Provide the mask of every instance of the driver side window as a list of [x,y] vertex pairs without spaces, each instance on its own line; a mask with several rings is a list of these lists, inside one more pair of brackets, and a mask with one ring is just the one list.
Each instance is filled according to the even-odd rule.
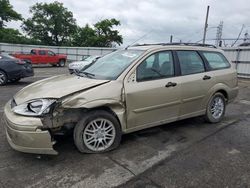
[[48,55],[51,56],[55,56],[55,53],[51,51],[48,51]]
[[136,71],[137,77],[137,81],[145,81],[158,79],[170,77],[174,76],[174,66],[173,62],[172,53],[169,51],[164,51],[162,52],[158,52],[148,57],[138,66]]

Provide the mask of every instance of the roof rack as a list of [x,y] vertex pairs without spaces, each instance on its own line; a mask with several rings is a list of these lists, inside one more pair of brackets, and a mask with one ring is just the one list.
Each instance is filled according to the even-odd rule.
[[195,46],[206,47],[217,48],[217,47],[211,44],[207,44],[195,43],[157,43],[153,44],[136,44],[132,46],[143,46],[158,45],[166,46],[169,45],[175,45],[190,46]]

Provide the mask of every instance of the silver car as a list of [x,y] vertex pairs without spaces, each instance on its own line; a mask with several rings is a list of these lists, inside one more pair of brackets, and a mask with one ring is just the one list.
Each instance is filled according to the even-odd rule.
[[101,56],[90,56],[85,59],[81,61],[76,61],[69,64],[68,67],[70,73],[78,72],[86,67],[92,63],[93,63],[98,60]]

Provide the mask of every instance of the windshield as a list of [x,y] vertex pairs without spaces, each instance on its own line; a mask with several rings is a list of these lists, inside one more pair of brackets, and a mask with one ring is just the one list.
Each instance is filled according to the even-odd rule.
[[140,50],[120,50],[113,52],[99,59],[89,67],[83,70],[80,71],[86,75],[90,75],[93,78],[102,79],[115,80],[131,63],[141,55],[144,51]]
[[2,58],[8,59],[7,58],[13,59],[17,59],[16,58],[10,55],[6,54],[1,54]]
[[85,59],[83,60],[86,61],[91,61],[91,62],[97,58],[99,56],[90,56]]

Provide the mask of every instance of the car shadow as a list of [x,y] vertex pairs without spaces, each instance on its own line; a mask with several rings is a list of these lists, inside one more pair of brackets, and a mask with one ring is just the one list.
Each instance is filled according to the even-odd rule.
[[[172,135],[174,136],[176,141],[181,142],[185,141],[186,139],[185,137],[178,133],[178,131],[185,127],[185,128],[190,127],[194,128],[198,128],[199,129],[202,125],[204,129],[204,119],[201,117],[194,117],[196,118],[191,118],[170,123],[154,127],[123,135],[122,138],[120,147],[116,149],[118,150],[122,150],[123,149],[123,145],[128,145],[141,140],[142,139],[149,139],[157,138],[157,135],[161,134],[165,132],[167,137],[168,136]],[[75,152],[77,153],[78,151],[74,144],[73,134],[67,134],[69,135],[64,135],[56,136],[56,143],[53,148],[59,152],[59,154],[64,154],[68,152]],[[169,138],[166,137],[163,141],[163,142],[167,143]]]

